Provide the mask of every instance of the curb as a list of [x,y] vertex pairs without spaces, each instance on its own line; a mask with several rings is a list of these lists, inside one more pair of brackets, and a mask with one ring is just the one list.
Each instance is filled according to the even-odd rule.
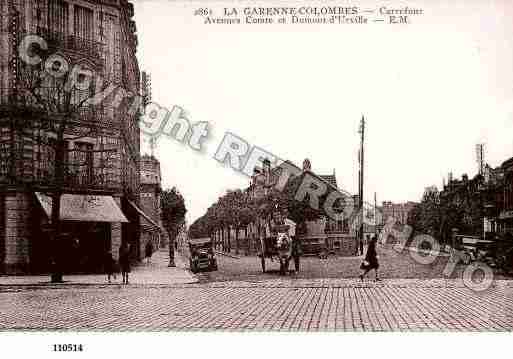
[[215,253],[221,255],[235,259],[236,259],[240,260],[241,258],[242,257],[230,254],[215,250]]

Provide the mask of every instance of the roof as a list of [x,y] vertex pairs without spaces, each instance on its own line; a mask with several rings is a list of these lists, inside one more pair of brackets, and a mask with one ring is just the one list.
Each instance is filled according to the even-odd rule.
[[319,175],[320,178],[329,183],[333,186],[338,188],[336,177],[335,175]]

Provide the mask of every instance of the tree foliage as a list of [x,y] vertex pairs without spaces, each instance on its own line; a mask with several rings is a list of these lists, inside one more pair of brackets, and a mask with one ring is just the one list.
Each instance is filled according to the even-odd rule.
[[408,219],[408,224],[412,226],[415,232],[429,234],[445,244],[449,240],[452,229],[457,229],[459,233],[471,235],[482,235],[483,201],[482,193],[475,187],[473,183],[469,183],[453,188],[449,188],[442,192],[431,192],[424,195],[422,201],[410,213]]
[[161,193],[161,197],[162,223],[168,233],[171,243],[175,239],[179,232],[185,224],[185,215],[187,211],[183,197],[176,187],[169,190],[165,190]]

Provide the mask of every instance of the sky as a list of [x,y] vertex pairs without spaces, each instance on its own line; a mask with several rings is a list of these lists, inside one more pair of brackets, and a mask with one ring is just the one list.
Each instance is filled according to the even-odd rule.
[[[366,120],[365,199],[371,202],[376,191],[378,201],[419,201],[426,186],[440,186],[450,170],[456,178],[465,173],[472,177],[477,171],[475,144],[485,142],[485,159],[493,168],[513,155],[513,2],[506,0],[468,1],[408,1],[408,7],[423,8],[423,14],[414,18],[410,24],[395,25],[380,23],[356,25],[205,25],[193,10],[206,5],[218,14],[223,7],[321,5],[321,2],[268,1],[191,1],[135,0],[135,17],[139,38],[138,55],[140,68],[151,73],[153,101],[169,109],[176,105],[185,109],[191,122],[207,121],[210,125],[210,134],[202,152],[197,152],[175,139],[163,136],[159,138],[156,154],[161,163],[163,188],[177,187],[185,197],[189,223],[203,214],[227,189],[245,188],[250,179],[213,159],[214,155],[226,132],[230,132],[280,157],[301,165],[305,157],[310,159],[313,171],[319,174],[332,174],[335,169],[339,187],[353,193],[357,192],[358,172],[357,155],[359,143],[358,126],[363,114]],[[376,10],[379,6],[400,7],[405,2],[360,0],[349,5]],[[325,5],[341,5],[332,1],[323,1]]]

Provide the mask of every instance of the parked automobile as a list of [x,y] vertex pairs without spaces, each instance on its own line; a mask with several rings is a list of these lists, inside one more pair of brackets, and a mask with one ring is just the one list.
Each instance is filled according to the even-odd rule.
[[205,237],[207,238],[188,239],[189,255],[189,262],[190,270],[194,273],[201,271],[217,271],[218,268],[212,241],[210,237]]
[[495,253],[495,241],[482,239],[478,236],[462,235],[457,235],[455,238],[454,248],[461,261],[462,262],[467,265],[474,261],[486,261],[489,259],[494,257]]
[[460,235],[455,236],[454,250],[461,262],[467,265],[474,261],[484,262],[493,267],[496,267],[506,272],[513,270],[513,237],[509,235],[495,234],[492,235],[488,233],[485,240],[478,236]]

